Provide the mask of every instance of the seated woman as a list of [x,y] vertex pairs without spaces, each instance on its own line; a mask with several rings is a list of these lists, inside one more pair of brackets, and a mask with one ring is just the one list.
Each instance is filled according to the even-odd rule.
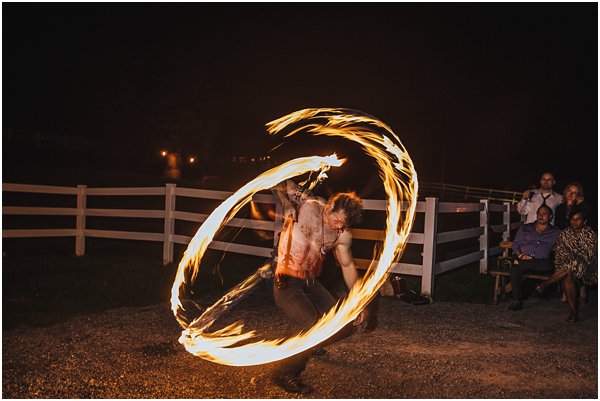
[[554,212],[555,217],[554,226],[562,230],[566,229],[569,225],[569,217],[573,208],[577,208],[584,212],[587,219],[587,225],[594,229],[595,227],[595,220],[591,212],[591,207],[589,203],[583,199],[583,188],[581,184],[577,182],[572,182],[566,186],[563,192],[563,200],[565,201],[557,206]]
[[570,226],[561,232],[555,246],[555,263],[556,269],[553,275],[546,281],[536,287],[536,291],[543,293],[547,286],[561,279],[570,309],[570,313],[567,322],[577,322],[578,308],[582,301],[577,299],[577,285],[593,285],[597,283],[597,235],[587,224],[585,212],[575,206],[571,212],[569,218]]

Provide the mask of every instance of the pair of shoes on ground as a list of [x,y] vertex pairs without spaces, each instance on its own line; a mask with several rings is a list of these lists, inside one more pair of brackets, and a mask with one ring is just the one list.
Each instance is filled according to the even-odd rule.
[[413,305],[426,305],[430,303],[430,299],[426,297],[416,293],[416,292],[412,290],[408,290],[407,292],[402,292],[404,293],[399,294],[399,298],[403,301],[407,303],[409,303]]
[[312,392],[313,388],[309,385],[303,383],[299,375],[293,375],[289,374],[287,375],[281,375],[273,377],[273,382],[287,392],[291,393],[308,394]]
[[508,309],[512,311],[517,311],[523,309],[523,301],[519,301],[515,300],[509,305]]
[[577,322],[577,314],[575,313],[570,313],[567,319],[566,319],[568,323],[573,323]]

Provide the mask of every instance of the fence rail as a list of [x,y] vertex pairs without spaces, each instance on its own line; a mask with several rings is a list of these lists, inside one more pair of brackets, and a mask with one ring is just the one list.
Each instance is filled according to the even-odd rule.
[[421,187],[429,193],[437,195],[442,198],[446,195],[451,195],[459,197],[464,197],[464,199],[487,199],[491,201],[517,203],[523,192],[510,191],[488,188],[484,188],[458,185],[443,183],[425,182]]
[[[162,187],[118,188],[88,188],[84,185],[73,187],[50,186],[3,183],[3,192],[41,193],[76,196],[77,208],[58,207],[2,206],[3,215],[25,215],[76,216],[76,228],[42,229],[2,229],[2,238],[63,237],[75,237],[75,254],[81,256],[85,254],[85,241],[87,237],[163,242],[163,264],[174,262],[174,244],[187,245],[192,237],[175,233],[175,221],[203,223],[209,215],[176,210],[176,197],[185,197],[215,200],[224,200],[231,196],[231,192],[176,187],[173,183]],[[397,262],[390,267],[391,272],[421,277],[421,293],[432,297],[436,275],[479,261],[481,273],[486,273],[490,257],[502,253],[499,246],[489,247],[489,237],[491,233],[501,234],[504,241],[510,237],[510,231],[518,227],[520,222],[510,220],[515,208],[510,202],[495,204],[483,199],[478,203],[455,203],[441,202],[433,197],[417,203],[417,213],[424,213],[424,231],[410,233],[408,244],[423,245],[422,264]],[[86,208],[88,198],[94,196],[164,196],[165,208],[157,210]],[[86,228],[86,218],[90,216],[108,218],[115,217],[164,219],[164,228],[162,233]],[[233,227],[272,231],[275,238],[282,225],[279,208],[271,194],[255,194],[253,202],[276,205],[278,213],[273,221],[239,218],[233,218],[226,225]],[[436,257],[437,245],[471,238],[479,240],[479,250],[446,260],[438,261]],[[479,213],[479,225],[464,229],[438,232],[438,220],[442,214]],[[213,241],[208,248],[222,251],[233,252],[263,257],[271,257],[273,248],[249,245],[232,242]],[[360,228],[352,229],[353,238],[370,241],[383,241],[384,230]],[[365,210],[386,212],[387,200],[364,199],[363,203]],[[357,257],[354,262],[363,270],[376,261]],[[490,224],[490,213],[501,213],[503,224]]]

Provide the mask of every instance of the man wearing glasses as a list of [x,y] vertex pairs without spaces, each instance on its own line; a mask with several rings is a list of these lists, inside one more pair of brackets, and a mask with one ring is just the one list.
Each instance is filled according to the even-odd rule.
[[555,183],[555,179],[553,174],[549,172],[545,172],[540,179],[540,188],[536,189],[529,189],[524,191],[522,199],[517,205],[517,211],[522,215],[526,216],[525,224],[534,223],[537,219],[537,211],[541,205],[547,205],[554,212],[557,206],[562,203],[563,199],[562,195],[553,191],[553,187]]

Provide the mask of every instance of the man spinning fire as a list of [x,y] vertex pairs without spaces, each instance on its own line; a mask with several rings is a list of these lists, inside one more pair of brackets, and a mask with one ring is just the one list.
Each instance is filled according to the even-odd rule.
[[[353,193],[341,193],[334,195],[326,202],[321,198],[315,197],[288,179],[273,189],[274,196],[281,202],[283,209],[284,224],[279,241],[274,282],[274,297],[276,305],[302,330],[310,329],[322,315],[326,313],[335,305],[336,301],[329,291],[318,281],[326,254],[332,250],[341,267],[344,280],[349,290],[357,282],[358,274],[351,252],[352,236],[348,228],[357,224],[361,220],[362,208],[361,199]],[[300,376],[314,350],[310,349],[279,362],[273,374],[273,381],[287,392],[306,394],[312,392],[312,387],[302,382]],[[351,323],[326,342],[328,344],[352,334],[353,328]],[[353,324],[360,324],[365,318],[364,310]]]

